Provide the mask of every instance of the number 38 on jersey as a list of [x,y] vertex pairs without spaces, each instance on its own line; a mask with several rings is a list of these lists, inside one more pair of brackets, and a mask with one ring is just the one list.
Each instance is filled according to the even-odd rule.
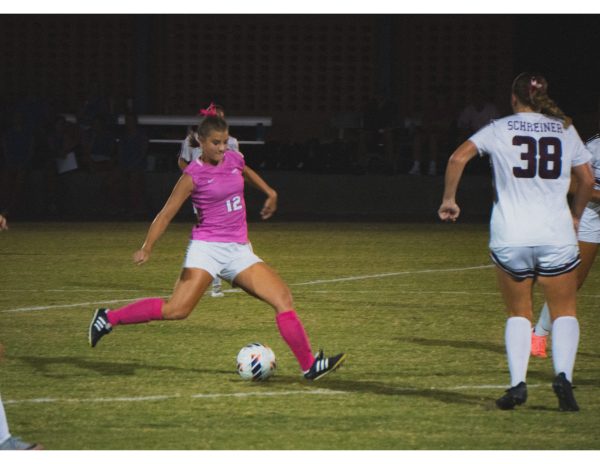
[[555,137],[541,137],[538,141],[531,136],[514,136],[511,143],[524,149],[520,155],[521,160],[525,161],[525,166],[513,166],[513,173],[516,178],[532,178],[538,176],[543,179],[556,179],[560,177],[562,170],[562,149],[561,140]]

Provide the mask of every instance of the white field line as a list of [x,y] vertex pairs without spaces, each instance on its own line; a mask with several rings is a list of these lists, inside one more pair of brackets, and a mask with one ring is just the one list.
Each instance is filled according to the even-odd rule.
[[[97,293],[103,293],[126,292],[140,292],[145,291],[140,289],[98,289],[76,288],[70,287],[72,288],[56,289],[50,289],[34,290],[37,292],[43,292],[50,293],[48,292],[61,293],[74,292]],[[28,293],[32,291],[32,289],[3,289],[2,292],[24,293]]]
[[415,271],[405,271],[358,276],[347,277],[334,279],[317,280],[293,284],[291,285],[299,286],[320,284],[323,283],[330,283],[350,281],[362,280],[396,276],[428,273],[449,272],[456,272],[489,268],[493,267],[495,265],[492,264],[488,265],[459,268],[439,269],[430,269]]
[[[233,398],[266,397],[286,396],[297,395],[330,395],[363,394],[363,392],[346,391],[323,389],[316,389],[312,390],[270,391],[223,393],[201,393],[189,395],[183,395],[179,394],[167,395],[134,396],[124,397],[68,398],[35,398],[15,400],[10,400],[2,399],[4,404],[47,403],[97,403],[161,401],[177,399],[210,399]],[[510,386],[506,384],[499,385],[489,384],[482,385],[463,385],[444,387],[426,387],[422,388],[390,387],[399,393],[405,392],[436,391],[481,390],[504,390]],[[547,388],[548,384],[528,384],[527,388],[538,388],[542,387]]]
[[[429,273],[448,272],[456,272],[489,268],[495,266],[491,264],[478,266],[460,268],[438,269],[430,269],[415,271],[407,271],[347,277],[331,279],[325,279],[289,284],[292,286],[304,286],[321,284],[326,283],[332,283],[381,278],[405,275]],[[128,298],[130,299],[108,300],[60,305],[38,306],[18,308],[0,311],[1,312],[20,312],[39,311],[51,309],[68,308],[86,306],[104,305],[114,303],[133,301],[139,298]],[[224,292],[230,293],[241,292],[239,289],[224,290]],[[167,296],[160,296],[159,297],[164,298]]]
[[241,398],[254,397],[268,397],[279,396],[302,395],[331,395],[346,394],[349,392],[323,389],[315,389],[312,390],[278,391],[256,392],[218,393],[204,393],[194,394],[187,396],[177,394],[173,395],[161,395],[130,397],[77,398],[37,398],[17,400],[9,400],[3,399],[3,404],[42,403],[85,403],[108,402],[132,402],[157,401],[186,398],[197,399]]

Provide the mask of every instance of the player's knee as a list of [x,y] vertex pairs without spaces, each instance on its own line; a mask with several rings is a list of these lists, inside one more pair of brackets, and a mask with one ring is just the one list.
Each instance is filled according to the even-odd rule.
[[189,307],[185,305],[174,305],[166,304],[163,308],[163,315],[164,319],[169,320],[182,320],[187,318],[193,309],[193,308]]
[[285,289],[282,289],[278,296],[276,304],[276,308],[283,310],[289,309],[293,307],[293,298],[291,292],[286,286]]

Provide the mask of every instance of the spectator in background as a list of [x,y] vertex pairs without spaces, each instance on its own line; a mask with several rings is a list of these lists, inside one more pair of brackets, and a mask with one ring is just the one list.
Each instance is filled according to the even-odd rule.
[[427,102],[421,118],[421,123],[416,125],[414,133],[412,154],[413,162],[409,174],[414,175],[421,175],[423,163],[428,160],[427,174],[431,176],[437,175],[442,155],[446,152],[450,139],[450,132],[453,121],[453,112],[443,91],[438,91],[436,95],[429,101]]
[[72,123],[67,121],[65,117],[61,115],[57,115],[54,119],[52,128],[49,133],[47,139],[47,158],[44,164],[45,166],[50,213],[55,213],[58,211],[63,212],[71,195],[67,179],[69,174],[78,169],[79,165],[77,159],[77,155],[81,147],[81,134],[78,126]]
[[355,164],[367,163],[367,167],[372,162],[374,157],[380,157],[379,153],[372,151],[373,147],[378,147],[383,144],[383,161],[395,166],[394,144],[393,130],[397,113],[395,103],[383,95],[374,95],[367,103],[363,109],[363,114],[362,129],[359,134],[358,151],[358,158]]
[[112,110],[113,102],[103,94],[100,83],[95,81],[90,84],[90,87],[88,93],[77,114],[77,121],[81,129],[85,131],[91,128],[94,122],[97,117],[102,117],[108,120],[113,112]]
[[118,182],[120,193],[124,193],[128,201],[126,202],[129,212],[138,215],[146,215],[147,209],[145,190],[145,173],[147,166],[148,142],[148,138],[145,132],[139,127],[136,113],[125,113],[125,125],[124,132],[120,138],[118,145]]
[[2,172],[1,183],[1,203],[4,212],[2,213],[6,215],[18,207],[22,199],[27,175],[31,167],[33,155],[34,139],[32,131],[26,127],[23,114],[16,110],[12,115],[10,125],[2,140],[2,145],[4,160],[4,168]]
[[86,163],[92,172],[102,172],[111,171],[114,166],[117,151],[116,138],[105,116],[98,115],[95,116],[90,129],[83,134],[82,141],[83,156]]
[[488,124],[494,119],[499,118],[500,114],[495,104],[488,99],[483,89],[477,89],[474,93],[466,107],[462,111],[459,116],[457,121],[457,125],[459,132],[459,140],[463,141],[470,135],[476,132],[483,127]]
[[82,134],[82,144],[83,158],[89,170],[93,175],[94,180],[98,180],[102,191],[108,192],[108,203],[101,204],[102,212],[115,211],[119,202],[118,189],[113,188],[115,181],[115,167],[117,151],[117,146],[116,137],[112,127],[108,122],[106,116],[96,115],[90,128]]

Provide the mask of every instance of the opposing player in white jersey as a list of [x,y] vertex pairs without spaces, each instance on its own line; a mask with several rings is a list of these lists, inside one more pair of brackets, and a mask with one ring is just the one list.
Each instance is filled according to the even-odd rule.
[[[16,450],[36,450],[43,449],[42,445],[28,443],[23,441],[18,437],[13,437],[10,432],[4,408],[1,397],[0,398],[0,451],[7,450],[13,451]],[[8,229],[6,218],[5,219],[1,213],[0,215],[0,232]],[[4,347],[0,341],[0,362],[2,360],[4,352]]]
[[[495,403],[501,409],[511,409],[527,400],[526,377],[531,345],[532,291],[535,280],[541,285],[553,319],[553,363],[556,376],[552,385],[562,411],[575,411],[579,409],[573,394],[572,377],[579,336],[579,326],[576,317],[577,276],[573,271],[580,262],[575,230],[591,194],[594,182],[589,162],[591,157],[568,118],[547,95],[547,80],[538,73],[522,73],[513,81],[511,100],[513,115],[494,121],[479,131],[455,150],[447,166],[443,199],[438,214],[443,221],[457,221],[460,211],[455,199],[457,188],[465,166],[477,153],[491,156],[496,194],[490,225],[490,252],[496,267],[497,280],[508,314],[504,337],[512,386]],[[566,199],[572,173],[577,182],[570,210]]]
[[[192,129],[182,143],[178,159],[178,165],[183,172],[188,165],[193,161],[201,157],[202,149],[198,141],[198,133]],[[203,116],[216,115],[225,119],[224,107],[211,103],[208,108],[199,111]],[[213,279],[211,297],[222,297],[225,295],[222,290],[222,283],[221,278],[217,276]],[[227,149],[239,152],[239,144],[236,138],[229,136],[227,142]],[[197,215],[196,207],[193,212]]]
[[[587,205],[581,218],[578,231],[578,242],[581,258],[581,263],[577,270],[577,289],[581,288],[587,277],[596,257],[600,241],[600,133],[587,141],[586,146],[592,155],[592,165],[595,181],[594,189],[590,201]],[[552,328],[552,319],[546,302],[542,309],[540,316],[532,334],[531,355],[543,358],[547,357],[546,350],[547,338]]]

